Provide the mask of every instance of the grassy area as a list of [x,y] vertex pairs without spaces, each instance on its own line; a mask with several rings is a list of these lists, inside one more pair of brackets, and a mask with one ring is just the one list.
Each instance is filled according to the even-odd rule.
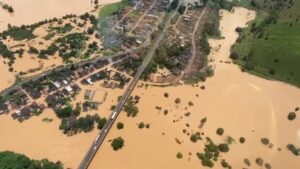
[[121,2],[105,5],[106,6],[102,7],[100,11],[98,16],[100,19],[105,18],[109,16],[123,8],[131,2],[133,0],[122,0]]
[[300,25],[299,21],[300,11],[300,1],[292,1],[293,3],[288,2],[267,0],[266,3],[259,1],[253,5],[249,1],[241,0],[239,5],[250,8],[255,9],[258,15],[256,19],[250,24],[251,25],[240,32],[240,36],[237,43],[233,46],[231,58],[237,59],[234,61],[245,70],[268,78],[280,80],[300,87]]

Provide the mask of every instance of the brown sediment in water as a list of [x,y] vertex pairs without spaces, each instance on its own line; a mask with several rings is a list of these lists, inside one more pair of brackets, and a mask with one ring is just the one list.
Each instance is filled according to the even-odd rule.
[[[19,26],[25,24],[32,24],[46,19],[50,19],[55,17],[60,18],[67,14],[75,14],[80,15],[93,9],[95,5],[93,4],[91,0],[42,0],[44,1],[38,0],[17,0],[13,1],[9,0],[0,0],[4,3],[8,4],[14,8],[14,13],[12,14],[9,13],[0,9],[0,32],[6,29],[8,24]],[[118,2],[121,0],[99,0],[99,5],[103,5],[105,4]]]
[[[15,13],[11,16],[4,17],[0,14],[0,31],[3,24],[3,19],[7,19],[7,23],[11,21],[13,25],[32,24],[38,21],[55,17],[61,17],[69,13],[80,15],[86,12],[90,12],[94,7],[90,1],[83,0],[70,1],[66,0],[58,1],[54,0],[42,1],[44,2],[32,0],[26,1],[26,5],[24,6],[25,1],[21,0],[22,1],[13,1],[11,5],[15,8]],[[16,74],[22,77],[20,78],[33,76],[41,73],[44,71],[52,69],[63,64],[63,60],[59,57],[57,52],[54,56],[49,56],[48,59],[40,59],[35,55],[25,52],[21,58],[17,56],[14,64],[12,66],[14,71],[8,72],[9,67],[8,64],[3,64],[1,58],[1,71],[4,75],[0,77],[1,82],[0,87],[0,91],[10,87],[14,83]],[[80,27],[71,21],[73,19],[64,19],[62,24],[54,23],[48,23],[35,29],[33,33],[36,37],[34,39],[18,41],[9,37],[5,40],[2,40],[5,45],[13,51],[20,49],[24,49],[28,51],[30,47],[34,47],[39,50],[45,49],[58,38],[62,36],[61,34],[56,34],[50,39],[46,39],[45,37],[50,34],[50,27],[60,27],[66,24],[70,24],[75,27],[68,33],[76,33],[85,31],[93,25],[88,21],[83,27]],[[89,36],[87,43],[97,42],[100,47],[102,42],[93,35]],[[101,5],[109,3],[118,2],[118,0],[106,0],[99,3]],[[49,11],[41,10],[45,7],[42,5],[47,5],[48,9],[52,9]],[[63,10],[57,11],[60,7],[64,7]],[[97,15],[97,12],[91,12],[91,14]],[[37,20],[36,15],[41,20]],[[18,23],[19,20],[23,22]],[[8,63],[7,59],[5,63]],[[38,10],[33,9],[38,8]]]
[[[271,81],[243,72],[234,64],[224,63],[224,61],[229,61],[230,47],[239,35],[235,31],[235,27],[242,27],[255,16],[254,11],[250,11],[243,8],[234,8],[234,12],[222,11],[221,30],[224,39],[218,40],[209,40],[213,50],[209,57],[213,60],[210,64],[216,67],[214,76],[196,87],[185,85],[174,87],[143,87],[135,89],[133,95],[142,96],[138,105],[140,112],[136,118],[128,118],[124,112],[119,115],[117,122],[122,122],[126,125],[123,130],[117,130],[114,126],[92,162],[90,169],[104,168],[109,169],[117,168],[128,169],[151,169],[156,168],[171,169],[180,169],[185,168],[194,169],[203,168],[200,161],[195,154],[203,151],[204,140],[193,144],[187,135],[182,132],[185,128],[189,133],[202,132],[218,144],[224,141],[226,135],[233,137],[236,141],[230,146],[231,150],[226,154],[222,154],[222,159],[226,159],[233,168],[242,168],[247,166],[243,163],[244,157],[251,161],[251,168],[259,168],[255,162],[256,157],[261,157],[274,168],[281,168],[298,169],[300,165],[298,158],[286,149],[286,145],[290,143],[300,146],[299,128],[296,121],[291,122],[287,118],[288,112],[293,111],[299,105],[300,89],[281,82]],[[119,136],[123,137],[126,145],[120,150],[114,153],[108,141]],[[273,148],[265,147],[260,140],[265,136],[273,143]],[[136,124],[140,122],[150,123],[150,129],[139,129]],[[225,129],[225,136],[221,137],[216,135],[216,130],[219,126]],[[198,128],[200,120],[207,116],[207,121],[202,129]],[[245,137],[245,144],[239,144],[239,137]],[[183,159],[176,159],[177,152],[182,152]],[[181,98],[181,103],[177,105],[174,102],[176,98]],[[215,164],[214,168],[221,168],[220,161]],[[193,102],[195,106],[188,106],[189,101]],[[192,113],[189,117],[184,116],[186,112]],[[162,107],[162,111],[156,110],[156,106]],[[164,115],[163,110],[168,109],[168,114]],[[163,93],[168,93],[169,97],[165,98]],[[206,86],[205,90],[201,89],[202,85]],[[177,138],[182,144],[176,143]],[[283,149],[278,152],[278,148]]]

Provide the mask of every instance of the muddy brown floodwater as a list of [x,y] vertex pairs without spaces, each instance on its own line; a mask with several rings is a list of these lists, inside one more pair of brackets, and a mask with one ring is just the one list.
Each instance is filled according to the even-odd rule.
[[[300,147],[299,126],[299,118],[292,122],[287,119],[288,112],[293,111],[296,106],[300,106],[300,90],[293,86],[279,82],[271,81],[242,72],[236,65],[219,62],[229,61],[230,46],[233,45],[238,35],[235,31],[235,27],[244,27],[248,21],[254,19],[256,12],[236,7],[233,12],[221,11],[222,18],[221,23],[221,32],[224,39],[218,40],[209,40],[213,50],[209,57],[213,60],[210,64],[216,66],[215,75],[204,83],[199,83],[198,87],[185,85],[174,87],[149,87],[145,90],[145,87],[135,89],[132,95],[140,95],[141,99],[138,105],[140,112],[136,118],[129,118],[122,112],[117,121],[125,123],[124,130],[117,130],[115,125],[96,155],[90,167],[92,169],[104,168],[109,169],[181,169],[185,168],[192,169],[206,168],[201,165],[201,161],[197,158],[196,153],[202,151],[204,146],[203,140],[193,144],[187,135],[182,132],[184,128],[190,133],[200,131],[217,143],[224,142],[225,136],[229,135],[235,139],[228,153],[222,155],[222,159],[226,159],[233,168],[241,168],[248,167],[243,163],[244,157],[251,161],[251,168],[260,168],[255,162],[256,157],[261,157],[266,162],[271,164],[273,168],[280,168],[296,169],[300,168],[299,159],[286,149],[287,144],[292,143]],[[125,145],[122,150],[114,152],[108,141],[121,135],[125,141]],[[269,148],[260,142],[263,137],[269,138],[274,147]],[[136,125],[140,122],[150,123],[150,129],[139,129]],[[216,130],[220,126],[226,131],[223,137],[216,135]],[[198,128],[200,120],[207,116],[207,121],[202,129]],[[239,137],[245,137],[246,141],[243,145],[239,143]],[[176,159],[177,152],[184,154],[182,159]],[[176,105],[174,100],[180,97],[181,103]],[[220,161],[215,164],[214,168],[221,168]],[[165,92],[170,94],[168,98],[163,97]],[[189,117],[184,116],[186,112],[192,113]],[[156,106],[162,107],[162,111],[156,110]],[[164,115],[163,110],[168,110],[168,114]],[[203,85],[207,88],[204,90],[199,88]],[[193,106],[188,105],[189,101],[193,102]],[[182,144],[176,143],[177,138]],[[283,149],[278,152],[278,148]]]
[[[14,12],[15,13],[11,14],[1,8],[0,11],[0,32],[6,29],[8,24],[19,26],[23,24],[32,24],[36,22],[55,17],[59,18],[67,14],[75,14],[79,15],[90,11],[94,8],[93,0],[0,0],[5,3],[8,4],[14,8]],[[118,2],[121,0],[99,0],[99,5],[102,5],[110,3]]]

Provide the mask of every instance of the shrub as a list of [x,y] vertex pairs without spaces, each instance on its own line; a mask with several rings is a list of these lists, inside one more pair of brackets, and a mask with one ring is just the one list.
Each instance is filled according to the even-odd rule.
[[129,103],[124,106],[124,110],[127,114],[128,117],[135,117],[138,113],[139,111],[137,105],[136,107],[133,103]]
[[244,165],[245,163],[249,168],[251,165],[251,163],[249,159],[246,158],[242,161],[244,161]]
[[37,50],[35,47],[30,46],[29,49],[28,53],[31,54],[39,54],[38,48]]
[[150,124],[146,124],[145,126],[148,130],[150,128]]
[[272,166],[268,163],[266,163],[265,166],[266,169],[272,169]]
[[71,106],[67,106],[64,108],[60,109],[56,111],[56,115],[60,118],[66,118],[71,116],[73,111],[72,107]]
[[242,32],[242,28],[240,27],[238,27],[234,30],[238,33],[241,33]]
[[258,157],[258,159],[257,157],[255,161],[257,165],[262,166],[263,166],[264,162],[262,158]]
[[186,9],[186,6],[182,5],[181,4],[178,10],[178,12],[182,15],[183,15]]
[[241,144],[245,143],[245,138],[244,137],[240,137],[239,141],[241,142],[239,143],[243,143]]
[[111,110],[113,110],[117,107],[114,105],[112,105],[110,109]]
[[261,141],[262,144],[267,145],[269,144],[269,139],[267,138],[262,138]]
[[164,93],[164,97],[168,98],[169,96],[169,94],[168,93]]
[[270,75],[275,75],[276,73],[274,69],[270,69],[269,72]]
[[87,31],[87,33],[91,35],[92,34],[94,33],[94,29],[91,27],[89,27]]
[[182,103],[181,102],[180,98],[176,98],[175,101],[176,104]]
[[300,148],[297,148],[296,146],[292,144],[288,144],[287,147],[288,150],[292,152],[295,156],[299,156],[300,154]]
[[143,129],[145,126],[146,125],[142,122],[141,121],[138,125],[138,128]]
[[117,125],[117,127],[119,130],[124,128],[124,124],[120,122],[118,122]]
[[226,143],[231,144],[235,142],[234,138],[230,137],[232,136],[227,136],[226,141]]
[[114,151],[118,151],[120,149],[124,146],[124,139],[120,137],[118,137],[114,139],[113,140],[111,144],[112,147]]
[[183,158],[183,154],[180,152],[179,151],[176,155],[176,156],[178,159],[182,159]]
[[94,128],[94,121],[92,117],[93,116],[88,115],[85,117],[80,117],[77,122],[78,127],[85,132],[88,132],[93,130]]
[[212,168],[214,165],[213,161],[208,157],[204,154],[202,153],[197,153],[198,158],[201,160],[201,164],[204,166]]
[[198,141],[198,136],[196,134],[192,134],[190,137],[190,141],[195,143],[196,142]]
[[104,125],[106,124],[107,120],[106,118],[100,118],[98,122],[98,127],[97,125],[98,129],[103,129]]
[[222,167],[225,168],[229,167],[229,164],[223,159],[221,162]]
[[164,115],[166,115],[168,114],[168,110],[164,110],[163,114],[164,112]]
[[223,135],[224,131],[224,129],[222,128],[218,128],[216,131],[217,134],[221,136]]
[[229,151],[229,147],[228,144],[224,143],[221,144],[220,145],[219,143],[218,148],[220,152],[224,152],[225,153]]
[[233,51],[230,56],[231,59],[236,60],[239,58],[238,53],[234,51]]
[[290,112],[288,115],[288,119],[291,121],[295,119],[296,117],[296,113],[294,112]]

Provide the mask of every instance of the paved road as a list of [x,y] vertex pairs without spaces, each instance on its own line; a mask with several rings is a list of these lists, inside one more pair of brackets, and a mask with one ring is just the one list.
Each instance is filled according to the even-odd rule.
[[[164,27],[162,31],[156,39],[152,46],[148,51],[148,52],[143,61],[142,65],[138,68],[137,72],[129,85],[126,90],[124,94],[119,102],[111,115],[107,121],[107,122],[94,141],[79,166],[78,169],[87,169],[92,160],[96,153],[99,148],[100,147],[116,119],[120,113],[126,101],[132,92],[143,72],[144,71],[151,60],[157,48],[158,48],[161,41],[165,35],[171,22],[171,20],[175,15],[179,6],[179,4],[177,8],[177,9],[169,13],[166,20]],[[182,0],[180,0],[180,5],[182,2]]]

